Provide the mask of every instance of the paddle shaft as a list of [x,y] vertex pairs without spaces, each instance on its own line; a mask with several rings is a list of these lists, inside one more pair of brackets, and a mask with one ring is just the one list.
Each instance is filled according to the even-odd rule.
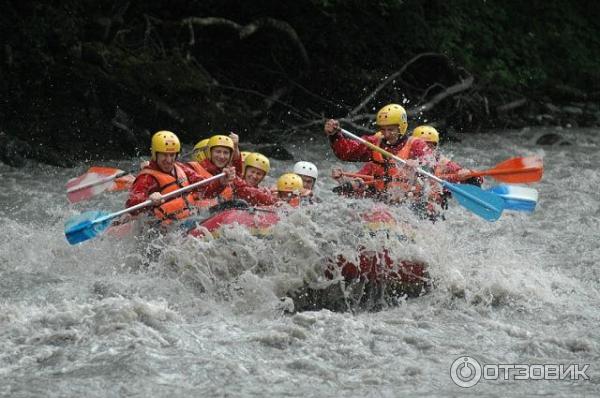
[[[512,174],[519,174],[530,173],[539,171],[539,168],[532,167],[528,168],[519,168],[496,170],[492,169],[488,170],[478,171],[474,171],[467,174],[460,178],[464,180],[477,177],[486,176],[498,176]],[[443,178],[459,178],[457,174],[447,174],[440,176]]]
[[90,182],[85,184],[73,187],[67,189],[67,193],[71,193],[79,191],[93,186],[100,185],[107,182],[108,182],[133,173],[124,171],[111,176],[108,176],[95,181]]
[[[365,145],[371,149],[380,153],[385,156],[392,158],[396,161],[408,166],[408,163],[403,159],[363,139],[344,129],[341,129],[341,132],[345,135],[358,141]],[[443,185],[447,183],[436,176],[424,170],[417,166],[415,166],[416,171],[423,175],[424,175]]]
[[342,176],[352,177],[361,179],[366,180],[373,180],[374,178],[374,176],[361,174],[346,172],[342,172]]
[[525,173],[530,172],[535,172],[539,170],[539,168],[533,167],[527,168],[517,168],[509,169],[493,170],[476,171],[469,173],[468,178],[474,177],[485,176],[501,175],[508,174]]
[[[490,210],[497,210],[495,207],[483,200],[461,189],[455,185],[441,179],[415,165],[415,170],[420,174],[424,175],[437,182],[448,189],[461,195],[469,199]],[[396,161],[408,166],[407,162],[399,157],[363,139],[344,129],[340,129],[343,134],[362,143],[371,149],[380,153],[385,156],[392,158]]]
[[[221,178],[221,177],[225,176],[225,173],[221,173],[216,175],[181,188],[162,196],[162,199],[165,200],[178,196],[180,194],[209,183]],[[93,221],[93,224],[99,223],[122,215],[128,213],[147,207],[153,204],[152,200],[146,200],[146,201],[122,210],[115,212],[99,218]]]

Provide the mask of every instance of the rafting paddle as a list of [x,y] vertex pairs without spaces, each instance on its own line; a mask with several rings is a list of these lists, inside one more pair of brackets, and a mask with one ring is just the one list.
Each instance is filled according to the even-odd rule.
[[[140,170],[125,171],[115,168],[99,166],[92,166],[87,172],[78,177],[73,178],[68,181],[66,185],[67,191],[67,197],[70,203],[74,203],[89,199],[103,192],[107,191],[111,192],[129,189],[135,179],[134,175]],[[185,158],[194,152],[187,152],[180,157]]]
[[135,178],[133,177],[132,172],[128,172],[115,168],[94,166],[81,176],[70,179],[66,184],[67,192],[67,197],[70,203],[74,203],[89,199],[105,191],[116,191],[129,189]]
[[[472,212],[488,221],[495,221],[500,217],[505,207],[504,199],[492,192],[487,192],[476,186],[467,184],[462,185],[450,183],[418,167],[414,168],[419,174],[424,175],[440,184],[445,188],[453,192],[456,199],[461,205]],[[403,164],[408,165],[406,161],[361,138],[341,128],[341,132],[345,135],[360,142],[375,151],[380,153],[385,156]]]
[[486,191],[494,193],[503,198],[505,202],[505,210],[511,210],[532,213],[535,209],[538,198],[538,191],[532,188],[513,185],[503,184],[486,189]]
[[343,176],[360,179],[364,181],[362,182],[368,183],[372,182],[374,180],[374,176],[361,174],[354,173],[348,172],[341,172],[342,177]]
[[[153,203],[150,199],[141,203],[113,213],[108,213],[100,211],[89,211],[73,217],[65,223],[65,235],[68,242],[72,245],[94,238],[104,232],[111,224],[111,220],[124,214],[132,212],[152,205]],[[162,199],[167,200],[191,190],[214,181],[224,176],[224,172],[211,177],[197,182],[181,188],[162,196]]]
[[[541,180],[543,173],[543,162],[541,158],[535,157],[517,157],[506,160],[500,163],[493,168],[487,170],[477,171],[473,171],[460,178],[464,180],[471,178],[482,176],[489,176],[499,181],[507,183],[528,183],[537,182]],[[456,178],[456,174],[442,176],[445,178]]]

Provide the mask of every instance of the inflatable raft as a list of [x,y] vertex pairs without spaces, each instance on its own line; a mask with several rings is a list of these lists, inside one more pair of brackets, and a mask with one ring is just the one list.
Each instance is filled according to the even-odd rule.
[[[390,252],[384,245],[397,244],[398,240],[412,239],[404,233],[398,236],[399,222],[382,206],[361,214],[360,219],[364,225],[365,234],[382,236],[382,249],[378,251],[370,251],[361,246],[357,248],[357,260],[352,261],[341,255],[328,259],[323,266],[323,272],[330,285],[334,282],[341,282],[344,287],[359,286],[363,289],[380,292],[388,297],[417,297],[429,291],[431,285],[426,265],[421,262],[392,258]],[[246,227],[255,235],[265,236],[280,220],[277,209],[267,208],[232,208],[217,212],[188,231],[188,235],[198,238],[204,237],[209,233],[216,237],[220,236],[220,231],[228,226],[239,225]],[[335,310],[344,310],[343,305],[328,305],[327,300],[307,300],[310,296],[315,299],[316,292],[306,286],[302,291],[293,293],[296,310],[327,308]]]

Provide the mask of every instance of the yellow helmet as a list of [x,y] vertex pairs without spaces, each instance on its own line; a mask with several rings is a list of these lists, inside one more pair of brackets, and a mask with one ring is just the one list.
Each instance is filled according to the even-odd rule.
[[234,149],[234,144],[231,138],[227,136],[223,135],[215,135],[210,137],[208,142],[206,152],[207,150],[207,157],[211,159],[212,153],[211,155],[212,148],[220,146],[225,147],[231,149],[232,153]]
[[163,130],[159,131],[152,136],[151,143],[151,156],[152,160],[156,160],[156,153],[179,153],[181,146],[180,142],[178,138],[173,132]]
[[420,138],[426,141],[438,144],[439,142],[439,134],[437,130],[430,126],[425,125],[416,127],[413,131],[412,137]]
[[408,126],[407,119],[407,115],[405,109],[401,106],[397,104],[390,104],[385,106],[379,110],[376,116],[376,124],[379,126],[383,126],[398,125],[401,136],[405,134]]
[[212,148],[217,146],[221,146],[229,148],[233,151],[234,147],[234,143],[233,143],[232,139],[227,136],[223,135],[215,135],[211,137],[210,137],[207,144],[207,149],[209,153]]
[[270,169],[270,164],[269,159],[265,156],[259,153],[251,153],[244,159],[244,167],[254,167],[263,171],[264,171],[267,175]]
[[243,164],[245,161],[246,157],[250,154],[252,153],[248,151],[241,151],[240,154],[242,162]]
[[281,192],[292,192],[299,193],[303,188],[303,182],[300,176],[296,174],[292,173],[286,173],[281,175],[277,181],[277,190]]
[[193,156],[194,160],[198,162],[202,162],[206,157],[206,148],[209,140],[208,138],[200,141],[194,146],[193,151]]

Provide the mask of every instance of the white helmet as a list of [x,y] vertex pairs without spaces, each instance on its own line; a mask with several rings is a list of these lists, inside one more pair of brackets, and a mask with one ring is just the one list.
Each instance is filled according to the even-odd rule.
[[305,161],[299,161],[294,165],[293,172],[296,174],[307,176],[314,178],[316,180],[318,177],[318,171],[317,167],[313,163]]

